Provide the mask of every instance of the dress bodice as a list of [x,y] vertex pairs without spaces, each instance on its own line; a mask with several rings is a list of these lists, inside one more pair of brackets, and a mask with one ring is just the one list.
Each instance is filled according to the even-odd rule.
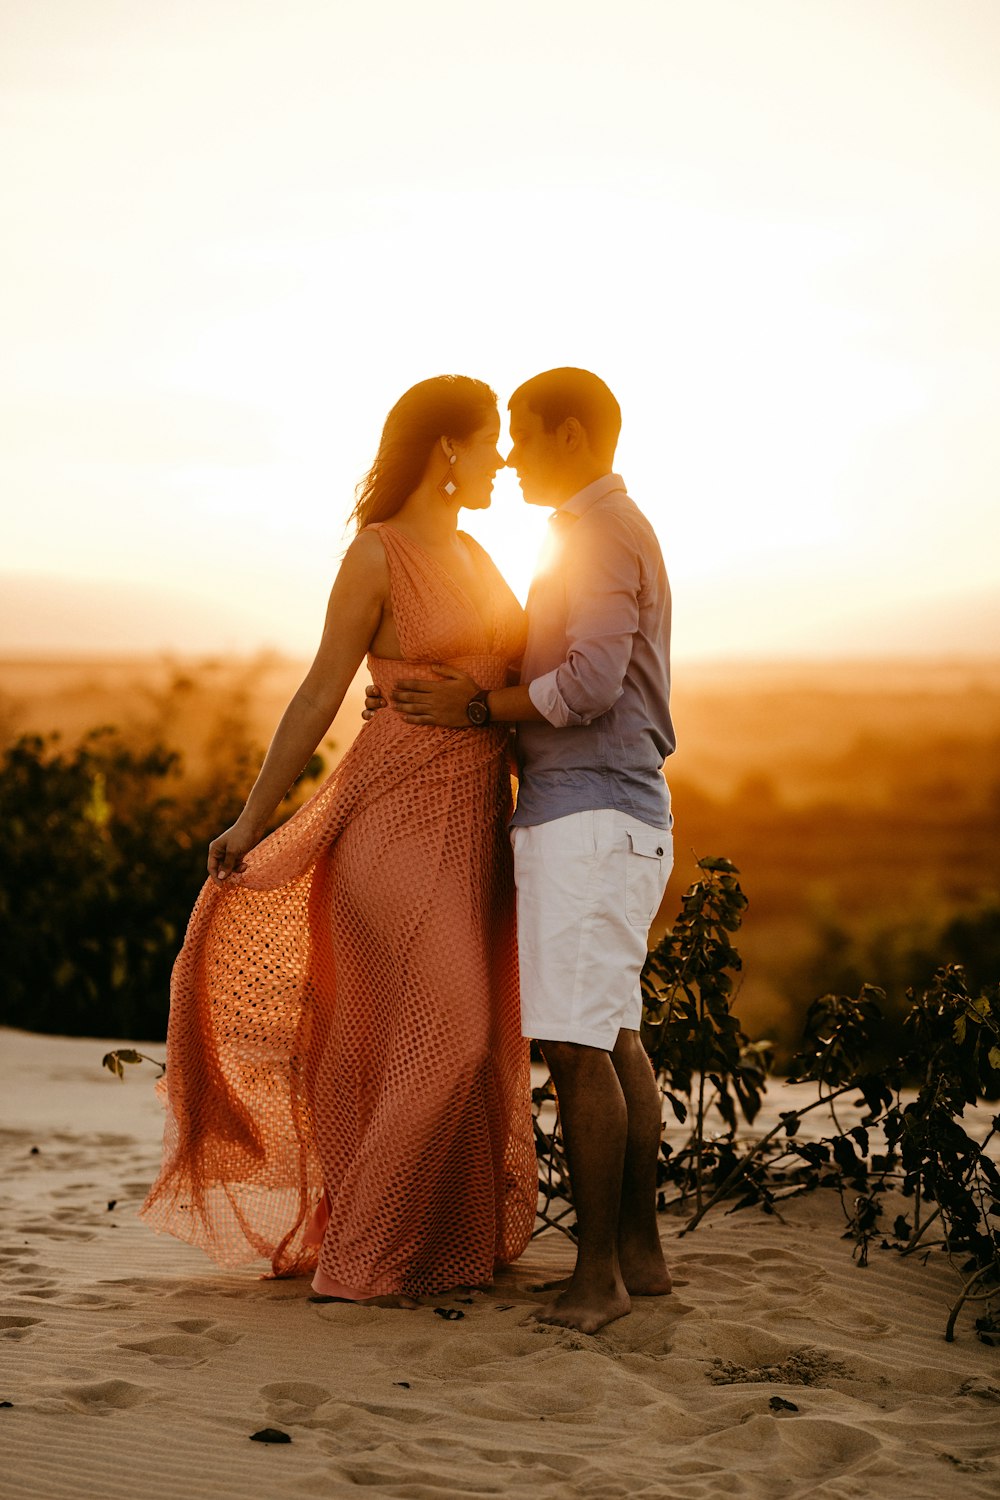
[[498,668],[502,675],[496,682],[482,685],[501,686],[506,679],[507,667],[522,656],[526,632],[524,613],[485,550],[464,532],[459,534],[471,554],[477,576],[478,592],[474,600],[433,555],[389,523],[373,523],[369,529],[379,532],[389,565],[393,614],[404,661],[369,656],[369,664],[380,669],[379,687],[390,686],[397,676],[431,675],[413,669],[419,665],[445,662],[462,666],[469,659],[497,659],[491,677]]

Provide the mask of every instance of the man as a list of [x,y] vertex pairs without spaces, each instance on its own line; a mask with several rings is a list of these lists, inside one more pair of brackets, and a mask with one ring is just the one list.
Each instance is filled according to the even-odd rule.
[[611,469],[621,423],[619,404],[605,384],[589,371],[557,368],[519,386],[509,402],[512,449],[506,463],[516,470],[526,502],[554,507],[550,533],[529,595],[527,644],[519,686],[484,692],[468,676],[441,666],[439,682],[401,682],[392,698],[409,722],[457,727],[495,722],[516,723],[519,792],[511,829],[514,850],[523,1033],[538,1040],[556,1087],[578,1221],[576,1269],[559,1296],[538,1320],[591,1333],[630,1310],[630,1295],[659,1295],[671,1290],[655,1220],[656,1166],[661,1129],[660,1095],[639,1035],[641,1016],[639,980],[649,929],[672,866],[671,813],[661,766],[675,744],[669,709],[670,592],[656,534]]

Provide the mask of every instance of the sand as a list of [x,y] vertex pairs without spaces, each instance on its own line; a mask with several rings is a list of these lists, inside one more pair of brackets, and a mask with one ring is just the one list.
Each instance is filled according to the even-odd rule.
[[[570,1243],[550,1231],[491,1290],[438,1298],[413,1313],[309,1302],[306,1282],[265,1282],[253,1271],[220,1273],[196,1251],[148,1230],[134,1216],[156,1167],[162,1119],[146,1064],[121,1083],[99,1067],[108,1043],[0,1031],[0,1148],[3,1152],[0,1331],[0,1490],[5,1500],[60,1500],[64,1497],[316,1497],[362,1493],[369,1497],[647,1497],[850,1500],[996,1496],[1000,1489],[1000,1350],[982,1345],[963,1314],[955,1344],[943,1341],[945,1314],[958,1289],[955,1272],[937,1255],[925,1264],[874,1251],[867,1270],[853,1262],[834,1193],[816,1193],[788,1204],[780,1220],[754,1211],[710,1218],[693,1235],[677,1240],[678,1220],[663,1217],[662,1238],[678,1283],[673,1296],[637,1303],[634,1313],[592,1338],[524,1322],[539,1299],[530,1288],[571,1266]],[[265,1426],[282,1430],[292,1442],[273,1446],[249,1440]],[[789,1101],[776,1085],[768,1117]]]

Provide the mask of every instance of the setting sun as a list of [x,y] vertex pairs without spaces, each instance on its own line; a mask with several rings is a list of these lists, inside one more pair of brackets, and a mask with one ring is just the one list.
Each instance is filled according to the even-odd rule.
[[[625,419],[616,465],[660,531],[674,583],[678,655],[795,654],[997,647],[997,525],[991,487],[1000,457],[989,401],[1000,307],[995,279],[999,124],[985,57],[996,40],[997,16],[983,7],[739,4],[594,5],[470,9],[440,0],[425,14],[391,0],[351,12],[301,0],[279,16],[262,2],[122,10],[110,0],[87,0],[47,27],[48,6],[8,4],[4,22],[7,158],[2,285],[9,356],[2,381],[5,566],[20,607],[1,621],[5,649],[85,647],[87,622],[58,626],[58,586],[139,589],[146,609],[132,639],[146,648],[187,642],[184,600],[199,601],[204,645],[310,651],[345,537],[344,524],[388,409],[406,387],[435,372],[460,371],[489,381],[501,399],[532,372],[567,363],[597,370],[620,397]],[[523,596],[544,523],[501,474],[492,513],[468,520]]]

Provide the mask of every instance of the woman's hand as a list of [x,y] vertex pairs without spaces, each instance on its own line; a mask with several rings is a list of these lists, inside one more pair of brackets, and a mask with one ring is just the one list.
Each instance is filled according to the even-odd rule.
[[242,873],[244,869],[244,857],[260,840],[261,835],[241,817],[227,830],[210,843],[208,857],[208,874],[219,884],[224,883],[232,873]]

